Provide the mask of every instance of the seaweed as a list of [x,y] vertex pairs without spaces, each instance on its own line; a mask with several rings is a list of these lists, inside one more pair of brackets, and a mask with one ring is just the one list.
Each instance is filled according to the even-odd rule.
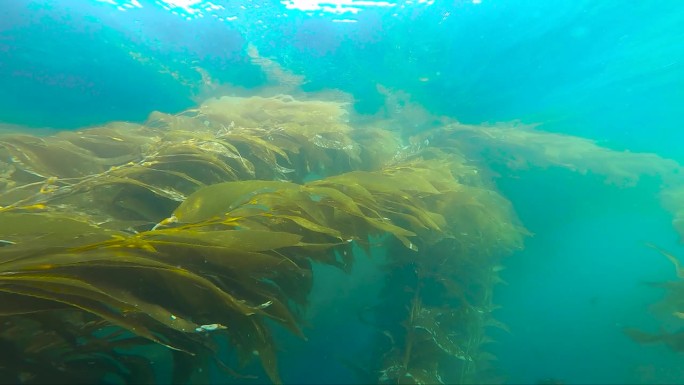
[[440,127],[416,135],[411,138],[412,143],[427,145],[450,153],[465,154],[473,159],[479,159],[479,171],[496,174],[492,171],[513,173],[519,170],[532,169],[561,168],[584,175],[593,174],[604,178],[606,183],[622,187],[634,187],[647,180],[660,186],[660,199],[663,205],[673,216],[672,224],[684,241],[684,172],[681,164],[674,160],[661,157],[657,154],[633,152],[627,150],[621,151],[602,146],[590,139],[540,130],[531,125],[512,123],[488,125],[468,125],[455,122],[450,122]]
[[667,323],[672,330],[666,330],[662,329],[656,333],[650,333],[634,328],[627,327],[623,329],[624,333],[631,339],[640,344],[663,344],[669,347],[672,351],[680,353],[684,351],[684,330],[682,322],[684,319],[684,269],[681,263],[677,257],[671,253],[653,244],[647,243],[646,246],[652,248],[668,259],[672,263],[675,268],[677,279],[673,281],[651,283],[651,285],[665,290],[665,297],[657,303],[652,306],[652,309],[657,315],[662,322]]
[[[404,147],[396,134],[375,128],[351,129],[342,103],[297,100],[283,95],[270,98],[221,97],[179,114],[153,113],[144,125],[117,123],[90,129],[37,138],[20,134],[0,137],[0,153],[10,161],[1,168],[0,215],[0,322],[13,327],[0,340],[12,354],[1,359],[2,376],[21,382],[43,381],[43,373],[63,372],[56,380],[83,382],[156,382],[161,374],[151,366],[156,353],[173,362],[170,375],[174,382],[206,381],[208,363],[239,379],[252,379],[260,373],[242,373],[255,358],[271,382],[281,383],[274,326],[306,339],[302,327],[312,285],[314,263],[328,264],[350,272],[356,246],[370,252],[374,239],[386,239],[392,253],[387,264],[386,304],[405,310],[403,323],[395,318],[384,329],[394,343],[372,364],[381,382],[412,378],[415,382],[474,381],[490,359],[481,349],[487,325],[496,325],[491,316],[491,288],[498,281],[495,269],[499,257],[519,248],[526,231],[518,225],[509,203],[492,189],[458,151],[420,146]],[[401,289],[398,271],[415,284],[408,291]],[[226,345],[234,356],[221,354]],[[375,347],[383,350],[386,340]]]

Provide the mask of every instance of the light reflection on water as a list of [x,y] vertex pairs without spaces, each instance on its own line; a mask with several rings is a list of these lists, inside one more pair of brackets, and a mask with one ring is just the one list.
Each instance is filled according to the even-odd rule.
[[246,1],[237,6],[226,8],[218,1],[214,2],[206,0],[157,0],[147,3],[143,0],[94,0],[97,2],[113,6],[118,10],[124,12],[151,6],[164,9],[169,12],[189,20],[200,18],[211,15],[224,21],[232,21],[236,18],[235,13],[248,8],[257,9],[267,9],[274,5],[278,6],[282,16],[287,16],[288,11],[300,11],[312,16],[345,16],[340,21],[353,21],[348,17],[358,14],[367,9],[378,9],[393,10],[404,9],[415,6],[428,6],[433,4],[435,0],[310,0]]

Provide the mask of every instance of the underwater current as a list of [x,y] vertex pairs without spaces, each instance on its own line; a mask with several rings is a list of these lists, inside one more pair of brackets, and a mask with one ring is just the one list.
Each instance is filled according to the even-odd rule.
[[684,247],[684,3],[680,1],[498,0],[4,0],[0,2],[0,383],[427,384],[671,384],[684,382]]

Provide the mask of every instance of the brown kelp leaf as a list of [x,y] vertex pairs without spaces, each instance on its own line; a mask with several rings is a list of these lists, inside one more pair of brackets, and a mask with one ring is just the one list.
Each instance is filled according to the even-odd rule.
[[153,244],[156,242],[181,243],[191,245],[212,245],[227,249],[233,249],[240,252],[261,251],[272,250],[297,245],[302,238],[301,235],[283,232],[252,230],[247,229],[241,230],[224,230],[218,231],[200,230],[195,227],[187,229],[179,228],[161,229],[139,233],[136,236],[144,239]]
[[69,306],[58,302],[20,295],[4,292],[0,292],[0,316],[6,316],[48,311],[67,308]]
[[[10,241],[18,246],[34,247],[35,242],[41,242],[45,247],[52,244],[61,245],[97,239],[104,239],[112,233],[89,222],[87,217],[50,211],[37,213],[27,212],[0,211],[0,233],[4,241]],[[0,256],[0,265],[5,259]]]
[[364,216],[364,215],[358,206],[351,197],[343,193],[336,189],[325,187],[316,186],[315,183],[304,188],[310,195],[322,200],[327,200],[326,204],[330,205],[355,216]]
[[332,228],[325,226],[320,225],[314,222],[308,220],[302,217],[291,215],[278,215],[278,218],[282,218],[287,219],[291,221],[305,229],[315,232],[322,233],[340,239],[344,239],[343,235],[338,231]]
[[262,325],[258,323],[253,319],[250,319],[256,335],[254,337],[254,346],[255,352],[258,356],[266,373],[274,384],[282,384],[282,380],[280,378],[277,365],[277,359],[272,338],[268,330]]
[[115,286],[99,287],[97,282],[90,282],[65,275],[42,275],[22,273],[18,273],[10,276],[0,276],[0,286],[7,285],[12,286],[21,285],[48,291],[53,291],[55,295],[54,301],[60,301],[59,295],[77,296],[105,304],[123,314],[137,312],[150,317],[170,328],[184,332],[194,332],[198,325],[176,316],[159,306],[145,301],[132,295],[127,291]]
[[[72,253],[39,254],[0,264],[0,276],[15,274],[22,271],[48,271],[70,265],[75,267],[79,266],[95,268],[101,266],[135,269],[151,269],[174,279],[180,284],[193,284],[206,289],[208,293],[214,294],[225,305],[244,315],[255,314],[259,310],[246,305],[228,293],[222,290],[206,278],[185,269],[154,259],[142,250],[129,247],[117,247],[116,243],[110,241],[101,243],[105,246],[92,245],[77,249],[72,249]],[[102,246],[102,250],[96,249]]]
[[0,278],[0,291],[60,302],[96,315],[114,324],[124,328],[136,334],[174,350],[183,350],[180,348],[172,346],[161,340],[151,333],[151,331],[141,323],[137,322],[110,308],[102,302],[85,297],[74,295],[67,291],[68,286],[60,286],[59,284],[43,283],[36,281],[29,282],[25,280],[18,279],[13,282],[7,277]]
[[241,132],[236,132],[227,134],[223,137],[236,143],[243,142],[249,145],[253,149],[257,150],[259,157],[268,164],[271,164],[275,162],[275,157],[271,154],[277,154],[279,155],[289,162],[289,158],[287,153],[277,146],[255,135],[243,131]]
[[173,213],[174,217],[183,222],[198,222],[224,215],[239,204],[250,198],[255,194],[266,191],[274,191],[285,188],[296,188],[295,185],[285,182],[252,180],[254,181],[228,182],[220,183],[202,188],[192,194],[184,201],[180,205]]

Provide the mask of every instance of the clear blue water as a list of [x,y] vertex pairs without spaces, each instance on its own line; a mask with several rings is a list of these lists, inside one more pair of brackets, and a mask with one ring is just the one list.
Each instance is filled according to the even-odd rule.
[[[213,81],[249,90],[267,84],[266,76],[244,55],[247,42],[259,48],[259,53],[306,79],[302,88],[309,92],[334,88],[354,95],[354,110],[361,114],[375,114],[384,104],[376,84],[404,91],[433,114],[451,116],[465,123],[517,121],[541,124],[537,129],[595,139],[602,147],[652,153],[684,163],[684,3],[677,0],[650,2],[567,0],[505,0],[412,2],[391,1],[392,6],[362,6],[360,12],[337,14],[289,9],[278,1],[213,1],[225,8],[205,12],[204,18],[184,9],[166,10],[156,2],[139,0],[142,7],[119,9],[125,1],[47,0],[5,0],[0,7],[0,122],[33,128],[48,127],[67,130],[115,120],[143,121],[151,111],[177,112],[195,105],[204,83],[196,66],[211,74]],[[663,258],[643,244],[649,241],[684,256],[668,212],[659,207],[656,182],[646,181],[633,190],[608,186],[597,178],[555,170],[530,170],[497,180],[499,189],[512,201],[525,226],[536,235],[526,240],[526,249],[508,258],[503,276],[508,285],[497,287],[498,316],[512,331],[499,335],[495,350],[509,383],[532,383],[544,378],[556,378],[567,383],[683,383],[680,355],[660,346],[639,346],[620,332],[627,325],[655,331],[660,326],[647,309],[662,293],[643,283],[674,279],[674,268]],[[354,353],[362,344],[329,347],[322,338],[335,330],[362,338],[366,330],[351,321],[336,329],[333,314],[317,314],[323,327],[313,346],[292,341],[293,350],[310,359]],[[353,380],[349,372],[325,357],[315,369],[308,360],[293,361],[283,378],[293,383]],[[366,266],[366,279],[348,282],[330,272],[329,285],[320,288],[313,302],[325,307],[334,295],[333,283],[348,285],[349,296],[372,287],[373,266]]]

